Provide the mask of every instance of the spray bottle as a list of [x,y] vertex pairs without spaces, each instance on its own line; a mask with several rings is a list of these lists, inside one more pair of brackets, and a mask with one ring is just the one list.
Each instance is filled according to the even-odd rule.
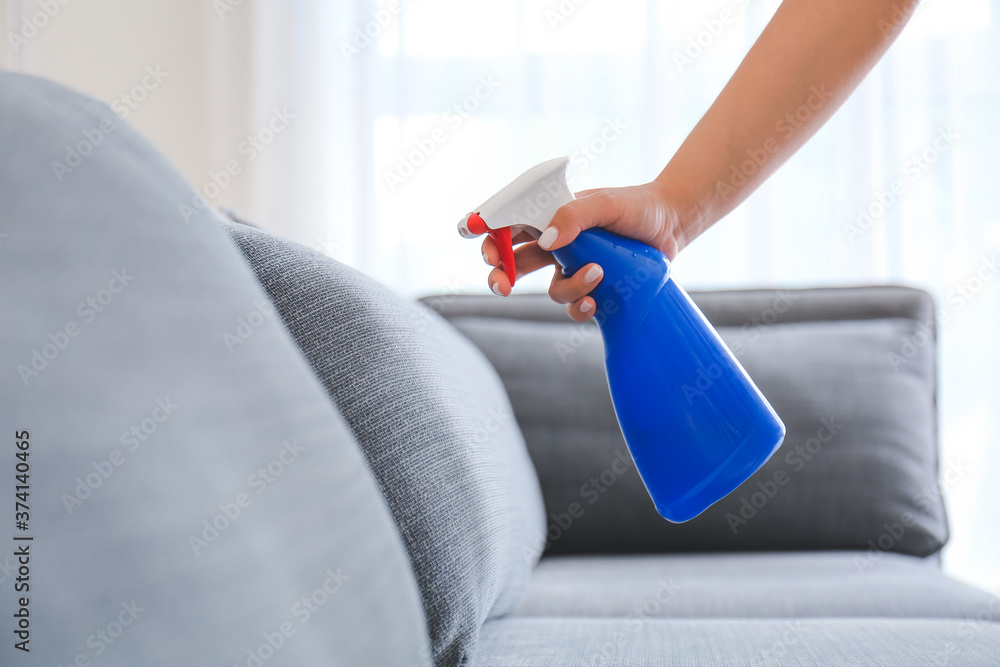
[[[636,467],[659,514],[675,524],[690,520],[737,488],[762,466],[779,447],[786,433],[783,423],[705,316],[671,275],[669,261],[663,253],[643,243],[597,228],[584,231],[570,244],[552,252],[568,276],[592,261],[602,266],[605,275],[591,293],[597,305],[595,317],[604,341],[607,377],[618,421]],[[459,233],[467,238],[489,233],[500,252],[501,267],[514,285],[515,263],[511,238],[525,230],[538,239],[559,207],[575,199],[566,182],[567,158],[557,158],[534,166],[460,221]]]

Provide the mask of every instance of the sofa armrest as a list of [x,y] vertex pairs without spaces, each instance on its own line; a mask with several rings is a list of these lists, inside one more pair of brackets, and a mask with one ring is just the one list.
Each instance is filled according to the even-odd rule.
[[501,374],[539,475],[548,516],[547,554],[622,553],[728,550],[851,549],[900,552],[924,557],[939,550],[948,538],[945,511],[937,483],[935,304],[927,293],[906,287],[858,287],[852,288],[694,292],[693,296],[781,416],[788,430],[785,442],[771,460],[740,488],[689,523],[674,525],[660,518],[646,494],[618,428],[603,368],[603,346],[596,325],[570,322],[560,307],[541,294],[511,297],[445,296],[424,299],[482,349]]

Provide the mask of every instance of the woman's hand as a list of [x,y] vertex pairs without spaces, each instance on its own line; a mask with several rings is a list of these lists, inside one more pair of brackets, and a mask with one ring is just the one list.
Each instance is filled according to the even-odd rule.
[[[557,266],[548,293],[555,302],[568,304],[567,313],[576,321],[585,321],[595,314],[595,301],[588,295],[604,276],[602,268],[593,263],[584,266],[572,276],[564,276],[551,251],[565,246],[574,240],[580,232],[593,227],[602,227],[621,235],[636,239],[659,249],[672,259],[684,245],[680,213],[668,189],[657,180],[644,185],[590,190],[577,193],[577,199],[561,207],[537,242],[528,233],[522,233],[512,240],[518,246],[515,251],[516,278],[550,265]],[[494,268],[488,278],[491,289],[500,296],[510,295],[511,284],[500,267],[499,253],[491,238],[487,236],[482,247],[484,260]]]
[[[673,259],[680,250],[745,199],[821,127],[850,94],[893,41],[918,5],[916,0],[844,0],[822,3],[809,0],[785,0],[717,99],[694,128],[655,181],[641,186],[592,190],[579,193],[579,199],[560,208],[537,244],[525,234],[514,240],[523,244],[515,251],[518,276],[556,262],[548,251],[570,243],[583,230],[598,226],[654,246]],[[581,322],[593,316],[596,303],[587,295],[600,280],[600,268],[592,264],[565,278],[557,268],[549,293],[555,301],[568,304],[571,318]],[[501,270],[494,268],[488,279],[493,292],[507,296],[511,286]],[[484,259],[495,268],[499,263],[499,253],[489,238],[483,245]]]

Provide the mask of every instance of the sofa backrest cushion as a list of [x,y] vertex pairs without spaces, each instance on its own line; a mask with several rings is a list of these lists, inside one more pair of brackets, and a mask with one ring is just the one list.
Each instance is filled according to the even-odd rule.
[[360,441],[404,538],[423,597],[435,657],[439,665],[461,665],[473,659],[479,628],[486,619],[512,611],[519,602],[541,550],[544,513],[537,477],[499,376],[478,349],[440,317],[422,305],[400,297],[356,271],[314,251],[245,225],[230,222],[226,227],[251,264],[290,331]]
[[738,489],[689,523],[674,525],[659,518],[638,477],[616,421],[603,366],[603,345],[596,325],[570,323],[562,309],[540,295],[509,298],[468,297],[428,300],[486,353],[501,374],[539,474],[547,511],[548,554],[660,552],[720,550],[853,549],[899,552],[922,556],[938,551],[947,539],[947,526],[937,478],[934,306],[928,294],[903,287],[779,291],[765,290],[692,294],[784,421],[788,431],[783,445],[763,468]]
[[[209,211],[197,212],[185,222],[178,205],[191,205],[196,194],[162,156],[107,107],[47,81],[0,72],[0,311],[4,327],[0,347],[0,422],[5,429],[0,494],[11,505],[15,498],[15,464],[23,464],[29,518],[24,542],[12,543],[5,529],[0,614],[5,620],[0,665],[364,665],[430,665],[427,635],[419,594],[400,535],[356,441],[278,318],[246,263]],[[11,629],[22,596],[28,599],[29,654],[16,649]],[[15,596],[13,543],[28,548],[26,590]],[[239,346],[226,344],[248,316],[257,323],[252,337]]]

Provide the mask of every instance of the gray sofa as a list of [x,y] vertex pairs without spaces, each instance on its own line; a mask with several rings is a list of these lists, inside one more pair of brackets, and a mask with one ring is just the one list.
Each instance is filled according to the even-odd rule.
[[947,539],[945,512],[938,485],[933,304],[927,294],[904,288],[721,292],[694,295],[784,419],[789,432],[782,450],[744,486],[692,522],[673,526],[656,516],[620,437],[603,376],[600,341],[593,326],[570,323],[544,296],[493,298],[447,295],[413,303],[321,254],[222,216],[202,203],[171,165],[105,106],[43,80],[0,73],[0,310],[5,317],[0,418],[12,441],[0,465],[0,494],[13,506],[18,460],[28,465],[30,517],[22,530],[5,520],[7,545],[30,545],[26,563],[1,559],[2,665],[344,665],[521,667],[587,665],[987,665],[1000,663],[1000,600],[943,576],[936,555]]

